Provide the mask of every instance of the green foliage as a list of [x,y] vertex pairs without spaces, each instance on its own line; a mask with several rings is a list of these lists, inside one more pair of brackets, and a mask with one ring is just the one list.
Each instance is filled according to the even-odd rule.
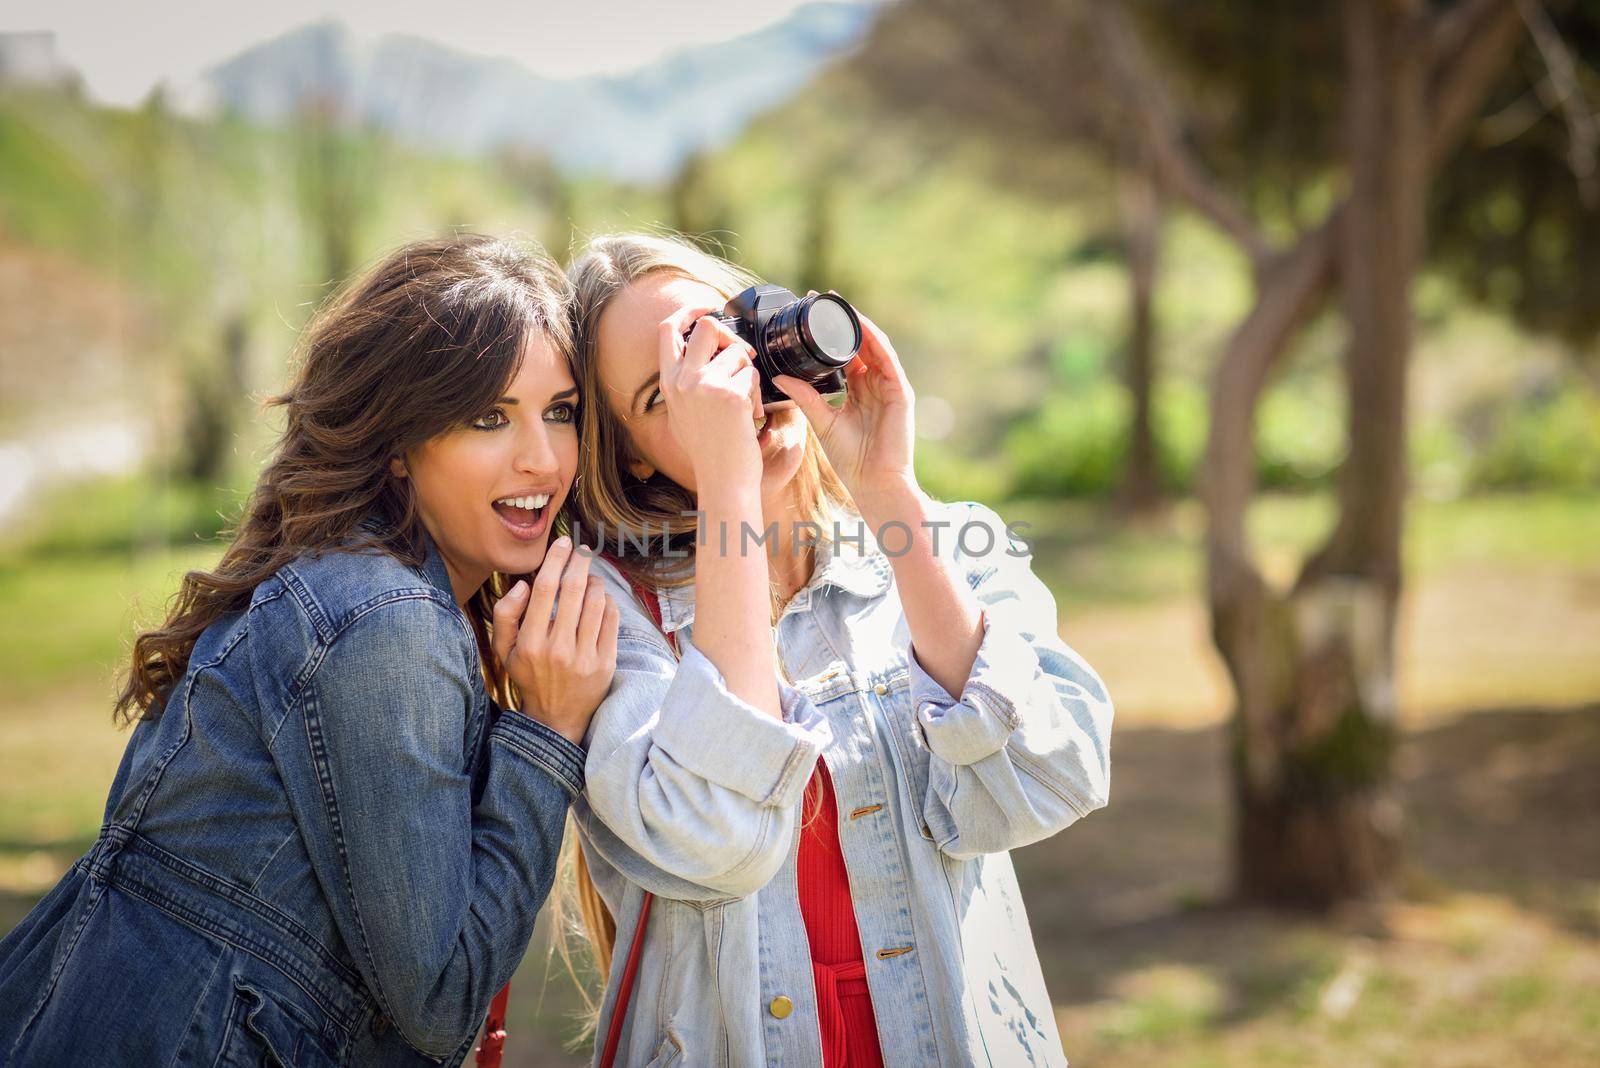
[[[1005,439],[1004,454],[1014,474],[1011,489],[1016,496],[1104,496],[1113,492],[1122,473],[1131,408],[1131,395],[1119,382],[1098,376],[1080,385],[1053,392],[1039,407],[1013,425]],[[1261,486],[1270,489],[1305,491],[1330,484],[1342,455],[1344,427],[1338,406],[1318,402],[1317,390],[1269,390],[1258,412],[1256,475]],[[1185,493],[1194,491],[1205,448],[1207,413],[1205,393],[1194,382],[1171,378],[1157,387],[1152,405],[1157,432],[1159,466],[1167,489]]]
[[1083,391],[1053,393],[1027,420],[1013,427],[1005,439],[1005,452],[1016,470],[1013,490],[1021,496],[1086,496],[1110,493],[1122,469],[1124,432],[1130,407],[1127,391],[1115,382],[1101,381]]
[[1600,489],[1600,392],[1574,386],[1500,413],[1495,433],[1470,463],[1469,485],[1477,490],[1541,487],[1579,491]]
[[1548,4],[1548,16],[1575,63],[1569,72],[1576,89],[1567,101],[1568,89],[1545,74],[1551,62],[1528,35],[1492,93],[1473,144],[1442,172],[1434,187],[1429,222],[1432,259],[1462,285],[1474,300],[1513,317],[1526,329],[1559,337],[1576,346],[1591,343],[1600,333],[1600,181],[1592,143],[1585,147],[1577,131],[1594,119],[1574,120],[1572,114],[1588,112],[1600,91],[1600,5],[1569,1]]
[[236,518],[247,491],[244,487],[221,488],[165,479],[149,474],[99,479],[78,487],[43,496],[34,512],[0,542],[0,566],[20,568],[47,558],[86,559],[213,543]]

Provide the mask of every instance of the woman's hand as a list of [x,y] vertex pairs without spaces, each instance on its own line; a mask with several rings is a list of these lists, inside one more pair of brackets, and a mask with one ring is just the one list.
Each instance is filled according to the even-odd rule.
[[862,349],[845,369],[847,396],[842,407],[835,408],[809,384],[789,375],[774,376],[774,384],[797,403],[814,428],[829,459],[859,507],[869,511],[877,498],[916,488],[913,466],[913,390],[893,348],[884,333],[864,316],[859,316],[863,335]]
[[697,484],[758,484],[762,466],[754,425],[761,412],[760,388],[752,349],[730,329],[713,317],[705,314],[695,322],[685,345],[681,339],[693,312],[686,311],[661,322],[659,338],[659,388],[666,403],[670,430],[691,461]]
[[495,653],[518,688],[522,701],[521,711],[577,744],[582,744],[591,717],[608,690],[615,669],[619,608],[605,592],[601,580],[588,574],[592,554],[585,550],[574,551],[570,540],[563,535],[550,546],[531,587],[521,579],[494,606],[493,644]]

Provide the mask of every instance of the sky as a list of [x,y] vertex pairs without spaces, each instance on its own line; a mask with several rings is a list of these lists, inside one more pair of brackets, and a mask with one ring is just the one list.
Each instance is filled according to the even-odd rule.
[[[364,36],[395,32],[430,38],[461,51],[516,59],[540,75],[553,78],[631,70],[665,54],[750,32],[785,17],[804,0],[701,0],[691,3],[662,0],[446,0],[358,0],[337,5],[323,0],[101,0],[5,0],[0,5],[0,32],[53,30],[59,59],[83,74],[91,96],[107,103],[132,106],[163,80],[176,89],[194,84],[205,69],[248,47],[310,22],[337,19]],[[714,51],[707,50],[707,63],[716,63]]]

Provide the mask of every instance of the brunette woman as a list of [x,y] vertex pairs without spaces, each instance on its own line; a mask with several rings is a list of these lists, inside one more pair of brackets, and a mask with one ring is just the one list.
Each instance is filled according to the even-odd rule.
[[542,253],[481,237],[461,236],[405,246],[356,282],[306,330],[301,367],[282,396],[288,425],[251,496],[236,536],[213,571],[189,573],[164,624],[138,637],[117,712],[138,721],[111,789],[99,840],[0,945],[0,1063],[20,1065],[453,1065],[463,1061],[492,996],[516,969],[551,884],[568,805],[584,784],[581,738],[611,676],[618,611],[564,539],[548,544],[576,473],[578,389],[572,371],[566,281]]

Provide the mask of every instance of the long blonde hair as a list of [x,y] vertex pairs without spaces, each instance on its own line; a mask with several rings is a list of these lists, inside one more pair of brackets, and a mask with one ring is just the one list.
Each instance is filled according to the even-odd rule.
[[[605,401],[598,360],[598,324],[611,301],[630,284],[650,274],[664,273],[706,284],[728,299],[758,281],[752,274],[677,237],[635,233],[596,236],[567,270],[574,289],[573,314],[577,346],[576,373],[584,402],[580,425],[579,471],[572,500],[572,513],[579,540],[594,546],[598,532],[623,530],[660,533],[640,547],[614,541],[608,554],[630,578],[651,589],[685,585],[693,581],[694,520],[695,498],[688,490],[660,474],[641,481],[628,471],[634,455],[629,433]],[[596,890],[575,834],[568,834],[552,903],[558,950],[575,977],[568,933],[584,936],[601,976],[609,975],[616,933],[615,921]],[[808,422],[804,457],[794,483],[801,519],[825,528],[831,504],[854,510],[853,502]],[[777,619],[783,604],[773,592],[773,620]],[[598,1005],[585,990],[593,1024]],[[662,553],[667,547],[684,550],[688,555]]]

